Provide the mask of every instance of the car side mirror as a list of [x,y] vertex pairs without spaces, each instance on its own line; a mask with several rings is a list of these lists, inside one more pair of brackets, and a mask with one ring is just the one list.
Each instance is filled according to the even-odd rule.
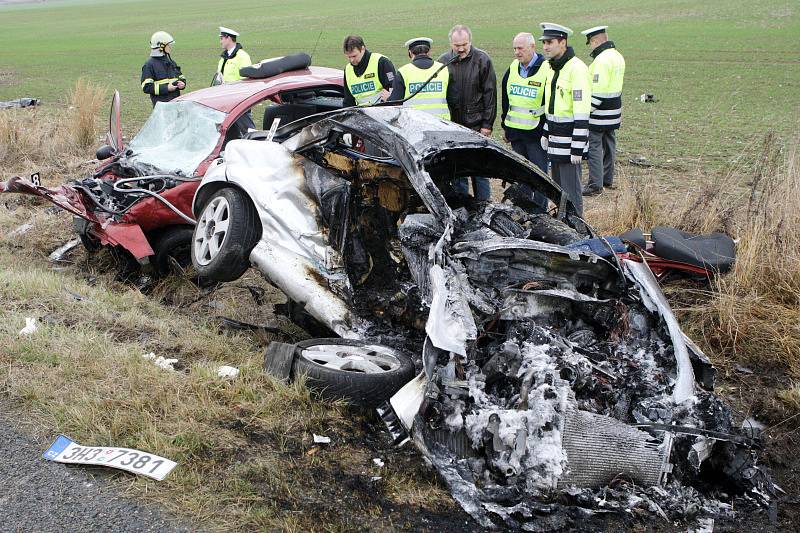
[[109,145],[102,145],[96,152],[96,158],[99,160],[104,160],[109,158],[115,155],[115,151],[113,147]]

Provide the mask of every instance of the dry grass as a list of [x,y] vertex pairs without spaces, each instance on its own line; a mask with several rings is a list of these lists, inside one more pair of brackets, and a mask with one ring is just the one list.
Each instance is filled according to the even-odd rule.
[[[79,79],[68,94],[68,109],[42,107],[4,110],[0,115],[0,166],[5,174],[24,174],[35,171],[41,172],[43,178],[54,178],[55,183],[71,175],[86,161],[94,157],[92,148],[96,146],[99,136],[106,126],[101,117],[101,110],[108,102],[106,88]],[[3,180],[9,176],[0,176]]]
[[684,195],[660,197],[657,191],[657,174],[653,172],[633,180],[623,172],[620,189],[611,201],[597,202],[589,212],[588,219],[605,233],[613,234],[636,226],[647,231],[655,225],[671,226],[695,233],[725,232],[738,240],[736,264],[730,273],[717,277],[708,289],[674,289],[669,292],[687,330],[702,343],[717,363],[726,366],[734,363],[753,367],[761,375],[768,374],[786,389],[775,393],[789,411],[799,411],[797,386],[790,386],[788,379],[800,377],[800,150],[796,144],[783,151],[769,134],[760,145],[742,153],[718,179],[692,179],[695,184]]

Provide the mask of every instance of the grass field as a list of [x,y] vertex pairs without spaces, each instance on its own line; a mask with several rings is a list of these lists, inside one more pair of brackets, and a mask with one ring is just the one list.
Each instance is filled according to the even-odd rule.
[[[404,64],[403,41],[422,34],[434,38],[435,53],[444,50],[450,26],[464,22],[474,29],[474,44],[490,52],[500,75],[511,58],[510,41],[518,31],[537,31],[539,20],[561,22],[577,31],[603,22],[627,59],[624,126],[619,135],[619,189],[588,200],[587,219],[604,233],[665,223],[700,233],[722,229],[741,239],[736,270],[710,287],[670,285],[668,295],[686,330],[706,349],[720,370],[720,389],[743,417],[753,415],[770,425],[768,459],[785,490],[800,492],[796,474],[800,408],[800,187],[800,61],[795,50],[800,34],[800,4],[788,1],[698,3],[694,1],[601,1],[590,4],[600,16],[564,2],[380,2],[361,9],[350,3],[247,1],[225,4],[208,0],[0,2],[0,27],[6,40],[0,51],[0,101],[29,95],[46,101],[42,110],[0,110],[0,178],[41,170],[48,186],[87,173],[93,144],[111,89],[122,92],[125,133],[134,134],[150,112],[149,98],[140,91],[139,76],[151,32],[164,28],[177,39],[174,55],[194,89],[208,85],[219,57],[217,25],[235,27],[254,60],[313,48],[315,64],[342,67],[341,40],[348,33],[362,33],[370,48]],[[414,451],[391,449],[375,416],[312,400],[305,387],[279,384],[261,372],[261,354],[272,338],[220,329],[213,316],[222,315],[250,322],[274,320],[269,304],[282,298],[253,273],[208,295],[181,279],[170,278],[146,295],[117,279],[109,254],[72,253],[72,263],[54,270],[45,257],[72,234],[70,217],[29,198],[3,195],[0,209],[0,398],[9,398],[30,414],[31,429],[44,439],[63,431],[81,442],[145,448],[182,464],[162,483],[109,473],[132,493],[160,501],[180,515],[212,529],[315,531],[376,530],[464,531],[473,525]],[[178,372],[164,372],[140,357],[148,351],[180,360]],[[217,379],[213,369],[222,364],[240,366],[243,374],[234,382]],[[18,337],[26,317],[38,317],[40,330],[32,337]],[[627,158],[643,156],[657,165],[649,169],[624,164]],[[333,437],[332,447],[314,446],[312,432]],[[656,94],[659,103],[643,105],[635,98],[644,91]],[[35,227],[20,238],[7,233],[25,222]],[[266,302],[254,301],[250,287],[265,291]],[[588,61],[588,49],[576,38],[576,52]],[[765,138],[774,139],[778,149],[762,148]],[[373,457],[383,457],[387,467],[378,470]],[[741,364],[753,368],[753,375],[736,371]]]
[[[176,39],[174,56],[188,78],[190,89],[209,85],[219,54],[217,25],[225,25],[239,30],[242,42],[254,60],[313,49],[315,64],[342,67],[341,41],[347,33],[363,34],[369,48],[389,56],[399,66],[407,61],[403,41],[422,34],[434,38],[434,53],[445,50],[448,29],[457,22],[472,26],[475,45],[489,51],[500,76],[512,59],[511,40],[518,31],[538,32],[539,21],[558,21],[578,31],[601,23],[610,25],[610,35],[626,58],[625,121],[618,143],[622,152],[680,170],[710,163],[719,168],[759,135],[773,129],[783,140],[793,135],[800,116],[800,60],[795,53],[800,31],[800,6],[788,0],[697,2],[693,0],[651,1],[603,0],[587,5],[552,2],[423,1],[351,3],[302,0],[293,2],[239,1],[224,9],[210,0],[132,1],[65,0],[0,7],[0,24],[5,40],[0,55],[0,100],[26,96],[40,97],[50,104],[63,103],[65,91],[81,76],[121,92],[127,133],[135,133],[150,111],[149,99],[140,91],[141,66],[147,58],[149,35],[158,29],[168,30]],[[588,62],[588,50],[578,35],[572,42],[577,54]],[[635,99],[644,92],[656,94],[659,103],[641,104]]]

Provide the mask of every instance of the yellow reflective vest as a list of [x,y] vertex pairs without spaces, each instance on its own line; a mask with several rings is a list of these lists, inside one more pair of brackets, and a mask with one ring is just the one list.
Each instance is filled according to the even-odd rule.
[[[399,70],[405,84],[405,97],[407,98],[419,90],[417,94],[404,102],[404,106],[410,107],[424,111],[446,120],[450,120],[450,114],[446,99],[449,80],[449,70],[445,68],[441,69],[436,76],[426,84],[424,83],[443,65],[435,60],[429,69],[422,69],[411,63],[402,66]],[[423,84],[426,85],[420,89]]]
[[[588,145],[588,123],[591,107],[591,82],[588,69],[585,63],[575,56],[573,51],[571,56],[561,68],[552,68],[548,73],[545,95],[545,108],[546,122],[545,129],[548,134],[548,155],[551,161],[560,163],[569,162],[571,155],[581,156],[586,152]],[[569,46],[568,53],[573,50]],[[553,66],[553,61],[549,63]]]
[[522,130],[534,130],[539,124],[540,118],[544,113],[544,95],[546,82],[550,68],[546,61],[542,63],[536,73],[526,79],[519,74],[519,61],[515,59],[510,65],[506,88],[509,106],[504,121],[504,126]]
[[239,73],[239,69],[248,66],[252,66],[250,55],[242,49],[240,44],[236,44],[236,51],[233,57],[228,57],[227,52],[223,52],[222,56],[219,61],[217,71],[222,74],[223,83],[228,83],[244,79]]
[[345,68],[345,80],[358,106],[366,105],[374,103],[379,99],[378,95],[384,88],[379,78],[378,64],[383,55],[371,51],[367,67],[361,76],[356,75],[353,65],[348,63]]
[[594,58],[589,67],[589,71],[592,82],[592,106],[589,123],[589,129],[595,131],[610,130],[620,128],[621,122],[622,102],[621,98],[625,68],[625,60],[615,47],[612,41],[607,41],[594,49],[591,54]]

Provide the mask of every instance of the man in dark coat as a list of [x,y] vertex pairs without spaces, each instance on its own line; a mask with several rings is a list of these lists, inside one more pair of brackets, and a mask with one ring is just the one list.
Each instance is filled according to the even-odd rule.
[[[451,120],[486,136],[491,136],[497,112],[497,81],[492,61],[486,52],[472,46],[472,34],[470,29],[463,25],[456,25],[449,32],[451,50],[438,58],[440,63],[449,63],[450,79],[458,96],[458,104],[450,107]],[[473,185],[475,198],[480,201],[488,200],[490,195],[490,186],[488,178],[473,176]],[[468,180],[464,178],[455,184],[456,190],[468,195]]]

